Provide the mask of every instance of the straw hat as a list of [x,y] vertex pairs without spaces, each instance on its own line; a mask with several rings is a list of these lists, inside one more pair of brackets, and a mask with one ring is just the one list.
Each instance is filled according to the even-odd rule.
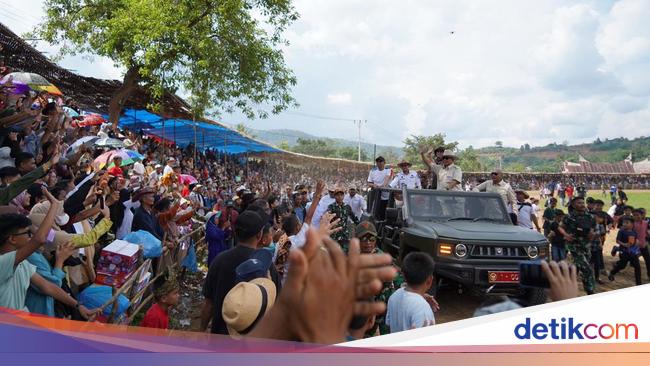
[[411,166],[413,165],[409,162],[403,159],[400,163],[397,164],[398,167],[401,167],[405,165],[410,167]]
[[241,282],[234,286],[228,293],[224,299],[222,310],[222,315],[228,329],[230,335],[237,338],[249,333],[259,322],[274,304],[276,297],[276,290],[275,285],[269,278],[257,278],[249,282]]

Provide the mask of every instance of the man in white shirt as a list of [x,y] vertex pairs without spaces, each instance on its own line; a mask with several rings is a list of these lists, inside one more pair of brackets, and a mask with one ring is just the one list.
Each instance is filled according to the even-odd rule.
[[[370,188],[375,189],[385,187],[387,187],[392,177],[392,171],[386,167],[385,159],[381,156],[379,156],[375,159],[376,165],[370,172],[367,181]],[[376,216],[378,220],[383,220],[390,195],[390,192],[382,192],[379,202],[379,206],[376,212]]]
[[533,210],[532,203],[524,201],[530,197],[525,191],[521,190],[517,190],[516,192],[518,211],[517,221],[517,225],[522,227],[527,228],[532,230],[534,225],[538,232],[542,232],[540,226]]
[[477,192],[498,193],[501,197],[509,214],[515,212],[515,205],[517,201],[515,195],[514,191],[510,185],[503,180],[503,172],[499,169],[495,169],[491,174],[491,179],[480,184],[472,190]]
[[328,210],[328,206],[335,201],[334,194],[334,185],[329,184],[327,188],[328,190],[328,194],[323,196],[317,200],[315,195],[314,200],[310,206],[317,204],[318,205],[313,216],[312,222],[311,226],[318,228],[320,227],[320,222],[323,215]]
[[163,175],[167,175],[169,173],[173,173],[176,161],[174,157],[170,157],[167,159],[167,163],[163,171]]
[[443,156],[442,165],[435,164],[430,158],[427,162],[432,170],[436,174],[437,180],[437,190],[443,190],[462,191],[461,181],[462,182],[462,169],[454,164],[457,157],[453,151],[449,150],[445,150]]
[[352,209],[353,214],[360,220],[362,215],[366,210],[366,204],[365,200],[361,195],[357,194],[356,187],[351,187],[348,193],[344,199],[344,203],[349,205]]
[[420,179],[416,172],[410,172],[411,163],[403,160],[397,165],[402,169],[402,172],[398,173],[395,177],[390,184],[390,188],[398,188],[400,189],[404,187],[408,189],[422,189]]
[[155,165],[155,170],[150,173],[148,179],[149,179],[148,184],[149,186],[154,187],[158,182],[162,176],[163,170],[163,169],[162,165],[158,164]]

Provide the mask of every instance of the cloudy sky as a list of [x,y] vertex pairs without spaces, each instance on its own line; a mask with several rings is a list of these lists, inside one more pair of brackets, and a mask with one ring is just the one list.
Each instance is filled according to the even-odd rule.
[[[577,143],[605,137],[636,137],[650,134],[650,0],[541,1],[469,1],[299,0],[294,3],[302,17],[285,34],[292,44],[286,49],[287,62],[294,69],[299,82],[294,91],[301,108],[265,120],[245,121],[241,115],[223,115],[221,121],[231,124],[242,122],[259,129],[291,128],[322,136],[356,138],[356,127],[350,122],[311,118],[306,115],[350,119],[365,119],[361,136],[365,141],[399,146],[402,139],[410,134],[431,134],[442,132],[463,146],[488,146],[499,140],[508,146],[535,145],[566,141]],[[25,0],[20,2],[0,0],[0,6],[10,11],[0,13],[0,21],[21,33],[30,29],[42,14],[41,1]],[[64,60],[63,65],[82,74],[107,78],[120,78],[120,71],[107,60],[95,59],[91,62],[78,57]],[[48,45],[40,44],[38,49],[55,53]]]

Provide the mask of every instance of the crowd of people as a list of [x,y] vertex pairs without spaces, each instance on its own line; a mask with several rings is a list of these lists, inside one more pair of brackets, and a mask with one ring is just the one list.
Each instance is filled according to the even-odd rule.
[[[164,253],[189,253],[193,244],[186,241],[186,234],[204,225],[208,255],[201,316],[201,329],[237,337],[252,336],[321,343],[329,343],[432,325],[440,306],[427,292],[433,281],[435,263],[427,256],[415,252],[405,257],[400,268],[377,245],[378,234],[372,222],[364,221],[364,188],[434,188],[442,190],[463,190],[463,177],[452,150],[438,149],[421,154],[431,173],[420,175],[410,170],[411,162],[401,161],[395,173],[381,156],[376,159],[376,166],[362,175],[357,169],[287,164],[280,159],[235,157],[210,148],[201,152],[191,144],[183,147],[167,144],[143,132],[116,128],[96,116],[84,113],[73,100],[34,90],[19,91],[11,81],[0,86],[0,307],[77,320],[97,320],[105,309],[89,308],[80,301],[81,294],[97,282],[97,269],[103,248],[136,232],[146,232],[159,241]],[[178,277],[164,254],[153,257],[153,270],[160,273],[152,283],[154,302],[147,310],[140,326],[169,328],[169,309],[178,303],[180,295]],[[527,210],[526,193],[518,190],[514,199],[502,181],[502,172],[494,171],[490,180],[474,188],[500,192],[520,222],[536,222],[535,209]],[[558,300],[578,295],[575,267],[553,262],[543,265]],[[629,262],[637,266],[630,253],[632,230],[625,209],[616,222],[621,226],[621,261],[608,276],[612,277]],[[567,240],[572,236],[563,220],[559,229]],[[581,213],[576,198],[571,207]],[[587,271],[576,261],[580,273]]]

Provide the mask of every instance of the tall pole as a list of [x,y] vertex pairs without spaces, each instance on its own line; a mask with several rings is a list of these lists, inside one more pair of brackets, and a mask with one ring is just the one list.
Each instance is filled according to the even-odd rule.
[[197,151],[198,146],[197,143],[197,123],[195,120],[195,116],[193,113],[194,136],[194,154],[193,163],[193,167],[194,169],[196,165]]

